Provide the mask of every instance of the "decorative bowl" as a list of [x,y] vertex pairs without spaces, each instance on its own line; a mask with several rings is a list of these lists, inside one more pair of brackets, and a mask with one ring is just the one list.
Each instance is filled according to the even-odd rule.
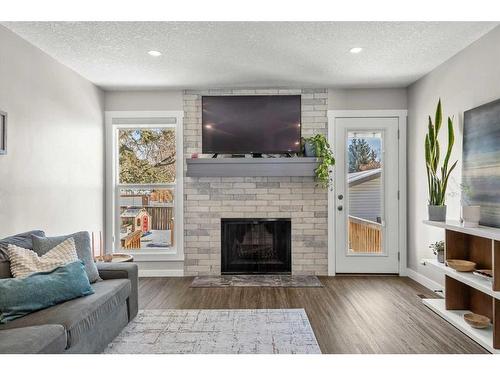
[[133,258],[131,255],[122,253],[112,253],[114,254],[109,254],[98,256],[94,258],[96,262],[103,262],[107,263],[114,262],[129,262],[133,260]]
[[463,317],[464,319],[471,327],[480,329],[487,328],[490,324],[490,319],[487,317],[483,315],[472,313],[465,313]]
[[446,260],[448,266],[460,272],[472,272],[475,270],[476,264],[477,263],[465,260],[451,259]]

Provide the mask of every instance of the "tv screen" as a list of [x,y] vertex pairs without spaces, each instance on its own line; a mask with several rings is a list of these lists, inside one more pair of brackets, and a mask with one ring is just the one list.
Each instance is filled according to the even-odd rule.
[[287,153],[300,151],[301,125],[301,95],[282,95],[278,96],[202,96],[202,147],[203,153],[237,154],[260,153]]

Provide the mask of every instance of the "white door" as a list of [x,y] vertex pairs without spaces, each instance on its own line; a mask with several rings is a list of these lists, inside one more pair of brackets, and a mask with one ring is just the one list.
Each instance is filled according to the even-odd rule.
[[399,190],[398,137],[399,117],[336,117],[333,124],[334,140],[334,149],[336,158],[334,196],[331,215],[335,218],[335,273],[399,273],[399,204],[398,200]]

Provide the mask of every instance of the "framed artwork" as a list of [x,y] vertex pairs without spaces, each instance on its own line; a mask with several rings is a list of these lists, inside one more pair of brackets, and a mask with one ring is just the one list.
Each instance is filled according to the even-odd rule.
[[7,152],[7,113],[2,111],[0,111],[0,155],[5,155]]
[[463,156],[462,182],[469,192],[469,205],[481,205],[481,217],[480,224],[488,226],[500,227],[500,99],[465,112],[464,113]]

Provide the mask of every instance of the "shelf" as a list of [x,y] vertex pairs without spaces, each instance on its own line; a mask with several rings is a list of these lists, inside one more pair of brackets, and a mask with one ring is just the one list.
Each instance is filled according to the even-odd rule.
[[466,313],[471,312],[467,310],[445,310],[445,299],[422,299],[423,303],[429,308],[469,337],[475,341],[488,351],[495,354],[500,354],[500,350],[494,349],[492,345],[493,339],[493,326],[483,329],[476,329],[471,327],[464,321],[463,316]]
[[455,220],[450,220],[445,222],[441,222],[425,220],[423,222],[428,225],[453,231],[475,236],[482,237],[489,239],[500,241],[500,228],[481,226],[475,228],[465,227],[460,222]]
[[186,177],[268,177],[272,176],[283,177],[294,177],[299,176],[314,177],[316,169],[319,163],[319,159],[306,157],[284,157],[280,158],[204,158],[186,159],[187,167]]
[[[445,229],[445,246],[444,255],[445,261],[451,259],[462,259],[475,262],[478,269],[493,269],[493,279],[489,280],[469,272],[459,272],[434,259],[424,260],[424,264],[429,266],[445,275],[445,300],[424,300],[424,304],[488,350],[493,353],[500,353],[500,236],[500,229],[482,226],[471,228],[465,227],[458,221],[437,222],[433,221],[423,221],[428,225]],[[475,329],[469,326],[463,319],[463,314],[470,311],[487,316],[491,319],[492,325],[486,329]]]
[[442,272],[446,275],[471,287],[491,296],[495,298],[500,299],[500,292],[492,290],[492,282],[468,272],[459,272],[449,267],[445,266],[445,264],[441,263],[434,259],[424,259],[425,265],[428,265]]

